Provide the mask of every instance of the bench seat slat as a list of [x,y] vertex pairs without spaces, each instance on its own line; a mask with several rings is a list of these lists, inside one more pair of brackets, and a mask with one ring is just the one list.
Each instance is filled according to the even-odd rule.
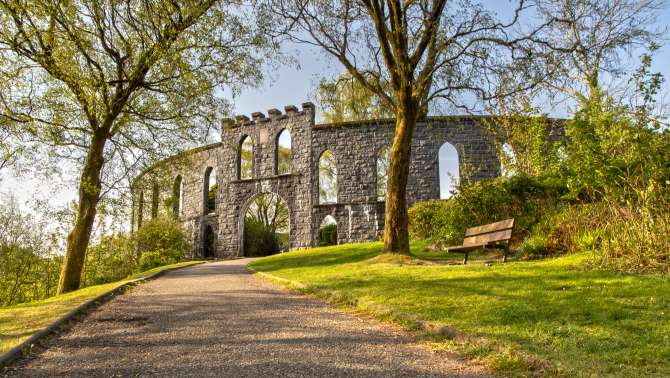
[[493,232],[485,234],[481,234],[464,238],[463,246],[480,246],[489,244],[495,242],[505,241],[510,239],[512,234],[512,229],[508,229],[506,230]]
[[465,237],[468,237],[500,231],[508,229],[512,229],[514,225],[514,218],[510,218],[505,220],[484,225],[475,227],[468,228],[465,233]]

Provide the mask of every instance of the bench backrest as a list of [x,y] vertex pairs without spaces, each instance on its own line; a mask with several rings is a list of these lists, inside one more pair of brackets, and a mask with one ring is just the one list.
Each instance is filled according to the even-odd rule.
[[514,224],[514,218],[480,226],[469,228],[466,230],[463,245],[466,246],[487,245],[487,244],[509,240],[511,237]]

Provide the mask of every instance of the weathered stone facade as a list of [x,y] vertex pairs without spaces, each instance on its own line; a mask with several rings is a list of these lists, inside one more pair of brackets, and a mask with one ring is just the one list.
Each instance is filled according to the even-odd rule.
[[[134,194],[133,228],[137,228],[141,218],[144,222],[151,217],[152,190],[157,184],[160,211],[171,212],[174,179],[179,175],[183,183],[183,206],[178,218],[189,231],[194,245],[194,257],[203,254],[202,242],[205,226],[210,225],[216,236],[215,249],[217,257],[244,255],[242,239],[244,215],[252,199],[261,193],[277,193],[288,205],[290,217],[289,248],[298,249],[318,245],[318,233],[321,222],[328,215],[333,216],[338,224],[338,243],[378,240],[383,230],[384,204],[376,199],[376,162],[382,147],[391,145],[394,124],[392,119],[327,125],[315,125],[315,107],[310,103],[304,103],[301,110],[288,105],[283,112],[271,108],[267,117],[260,113],[254,113],[251,120],[244,116],[224,124],[221,131],[222,142],[192,150],[165,160],[136,179]],[[500,175],[500,164],[493,141],[484,131],[481,117],[464,117],[433,117],[419,122],[414,135],[407,196],[410,204],[423,200],[439,198],[438,150],[447,141],[458,150],[462,178],[466,166],[473,181]],[[319,157],[327,149],[333,152],[337,161],[337,204],[319,204]],[[285,128],[290,132],[293,161],[291,174],[277,175],[277,138]],[[252,137],[253,145],[253,178],[240,180],[240,148],[244,136]],[[208,214],[206,203],[207,187],[205,176],[209,166],[215,171],[217,183],[216,212]]]

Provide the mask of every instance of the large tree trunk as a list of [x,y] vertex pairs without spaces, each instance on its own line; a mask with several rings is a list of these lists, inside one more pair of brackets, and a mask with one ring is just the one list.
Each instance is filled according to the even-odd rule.
[[78,209],[75,224],[67,239],[67,253],[61,273],[57,293],[60,294],[79,289],[87,249],[96,215],[97,205],[100,197],[101,173],[104,162],[104,149],[108,133],[98,130],[93,136],[83,168],[80,180]]
[[391,253],[409,254],[408,214],[407,209],[406,188],[409,175],[409,170],[412,138],[419,111],[416,101],[410,95],[398,102],[396,113],[396,124],[393,142],[390,153],[390,161],[387,185],[384,233],[384,252]]

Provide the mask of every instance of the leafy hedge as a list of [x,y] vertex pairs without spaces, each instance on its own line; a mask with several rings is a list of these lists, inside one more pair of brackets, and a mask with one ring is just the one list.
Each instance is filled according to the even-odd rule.
[[263,223],[256,220],[247,218],[244,224],[244,255],[250,257],[271,255],[279,252],[280,248],[278,239],[274,232],[263,224]]
[[410,232],[413,238],[427,239],[448,244],[458,244],[462,242],[466,228],[515,217],[515,234],[524,235],[549,212],[556,212],[561,203],[560,198],[567,190],[559,180],[550,177],[540,178],[525,176],[515,176],[510,178],[504,177],[477,182],[464,187],[453,199],[422,202],[418,203],[409,210],[410,224]]

